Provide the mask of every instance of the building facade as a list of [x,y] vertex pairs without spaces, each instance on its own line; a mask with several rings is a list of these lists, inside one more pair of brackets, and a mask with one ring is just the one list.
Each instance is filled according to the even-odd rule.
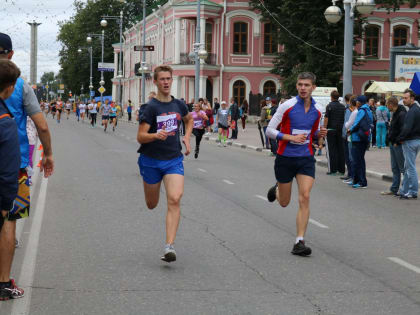
[[[398,10],[389,12],[385,9],[380,9],[379,6],[367,17],[367,23],[364,28],[364,33],[361,41],[356,46],[355,50],[365,56],[360,60],[365,62],[361,65],[353,68],[353,93],[358,94],[363,93],[369,86],[372,81],[389,81],[390,73],[390,48],[397,46],[403,46],[410,43],[416,46],[420,46],[420,30],[419,26],[420,20],[420,4],[413,8],[409,8],[407,3]],[[395,80],[403,80],[407,81],[411,80],[411,76],[402,77],[396,74]]]
[[[248,99],[250,92],[257,94],[276,94],[280,89],[281,85],[278,77],[270,73],[273,66],[274,54],[279,47],[273,43],[273,24],[261,22],[261,16],[251,9],[248,2],[241,0],[201,0],[201,17],[199,21],[201,30],[200,43],[205,43],[205,48],[208,53],[208,57],[200,63],[200,88],[199,97],[205,97],[210,100],[216,97],[220,100],[228,101],[233,96],[240,105],[244,99]],[[156,10],[146,18],[146,45],[152,45],[156,48],[154,52],[146,52],[146,62],[152,69],[161,64],[168,64],[174,69],[173,78],[172,95],[178,98],[184,98],[187,102],[195,97],[194,89],[195,75],[194,58],[189,55],[193,52],[193,45],[196,41],[197,9],[197,1],[187,0],[172,0]],[[134,46],[142,43],[143,30],[142,23],[140,22],[124,32],[125,41],[123,46],[124,62],[124,77],[121,81],[123,88],[123,99],[125,104],[129,98],[136,106],[140,103],[141,77],[135,75],[135,65],[139,65],[142,53],[134,51]],[[146,76],[146,96],[154,89],[152,77]],[[119,80],[114,78],[113,98],[116,99]],[[119,46],[115,44],[115,69],[117,69]]]

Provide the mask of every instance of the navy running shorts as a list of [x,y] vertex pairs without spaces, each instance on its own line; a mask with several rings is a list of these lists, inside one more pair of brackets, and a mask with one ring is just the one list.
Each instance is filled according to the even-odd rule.
[[168,174],[178,174],[184,176],[183,156],[178,157],[174,159],[168,160],[159,160],[145,156],[143,153],[139,157],[138,162],[140,173],[144,181],[148,184],[155,184],[161,182],[164,176]]
[[109,115],[102,115],[102,120],[109,120]]
[[315,164],[316,160],[313,156],[297,157],[290,157],[279,155],[277,155],[275,161],[274,169],[277,182],[282,183],[288,183],[292,181],[294,177],[298,174],[306,175],[315,178]]

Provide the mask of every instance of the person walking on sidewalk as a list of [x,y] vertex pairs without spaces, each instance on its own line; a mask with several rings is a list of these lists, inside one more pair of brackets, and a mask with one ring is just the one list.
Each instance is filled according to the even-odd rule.
[[164,253],[160,260],[167,262],[172,262],[176,260],[176,255],[174,244],[180,220],[180,203],[184,190],[184,170],[182,149],[179,131],[181,118],[186,124],[186,133],[182,140],[186,147],[185,155],[190,154],[190,138],[193,127],[193,120],[185,103],[172,97],[170,93],[173,80],[171,67],[164,65],[155,68],[153,77],[154,83],[158,89],[158,95],[149,101],[140,116],[140,122],[138,130],[137,139],[140,144],[138,164],[143,181],[145,199],[148,208],[153,209],[158,205],[162,180],[165,186],[167,201],[166,232],[166,244],[164,248]]
[[372,147],[376,147],[377,146],[376,139],[376,126],[377,122],[376,111],[375,99],[374,98],[370,98],[368,102],[368,106],[372,114],[373,120],[373,124],[371,133],[372,133],[371,141],[372,145]]
[[199,154],[200,145],[202,138],[204,134],[204,127],[205,121],[208,121],[209,119],[206,114],[201,108],[199,103],[195,103],[197,104],[194,104],[194,109],[191,115],[193,119],[193,129],[192,133],[193,133],[196,139],[195,153],[194,155],[195,159],[197,159]]
[[398,196],[400,192],[401,175],[404,174],[404,156],[402,146],[397,140],[400,135],[402,131],[403,126],[406,113],[406,110],[404,106],[398,104],[398,99],[395,97],[390,97],[387,102],[387,106],[389,111],[393,113],[392,120],[391,119],[388,135],[388,140],[390,148],[390,158],[392,174],[393,175],[391,187],[390,187],[389,191],[384,191],[380,193],[383,195],[391,195]]
[[416,199],[418,194],[418,176],[416,168],[416,157],[420,150],[420,107],[415,104],[415,93],[410,89],[404,90],[403,99],[403,104],[409,108],[405,118],[402,131],[397,139],[398,143],[402,143],[402,147],[405,160],[404,169],[404,175],[402,188],[400,192],[400,199]]
[[246,124],[246,120],[248,116],[248,113],[249,107],[248,103],[246,99],[244,99],[240,108],[240,116],[242,124],[242,130],[245,131]]
[[352,153],[354,161],[354,166],[355,174],[352,187],[355,188],[367,188],[366,170],[365,153],[368,147],[372,137],[371,133],[373,121],[373,116],[366,102],[366,97],[363,95],[359,95],[356,100],[358,104],[358,112],[354,122],[350,130],[352,145]]
[[298,92],[298,96],[282,104],[276,112],[269,124],[267,130],[267,135],[272,139],[276,139],[279,143],[279,147],[276,158],[274,167],[277,183],[269,189],[267,196],[268,201],[273,202],[277,199],[281,206],[285,207],[290,203],[293,179],[296,178],[299,194],[299,208],[296,219],[297,235],[292,251],[293,255],[308,256],[313,252],[310,247],[306,246],[304,239],[308,224],[310,211],[309,207],[310,195],[315,178],[315,163],[314,152],[312,146],[312,142],[315,137],[323,137],[327,135],[327,130],[320,126],[321,115],[321,109],[312,97],[312,92],[316,87],[315,82],[316,78],[313,73],[305,72],[298,75],[296,87]]
[[326,147],[328,166],[328,170],[327,175],[334,175],[338,174],[343,176],[345,172],[345,165],[344,144],[342,136],[342,130],[344,122],[345,113],[346,107],[338,101],[340,96],[337,90],[331,92],[331,102],[327,105],[324,120],[324,127],[328,129],[328,133],[326,139]]
[[380,101],[380,105],[376,110],[377,123],[376,124],[376,142],[378,149],[385,148],[386,144],[386,138],[388,130],[390,117],[390,114],[386,106],[385,99],[381,99]]
[[127,113],[128,117],[128,121],[131,122],[132,116],[132,111],[133,107],[131,101],[132,100],[128,100]]
[[[349,144],[352,144],[348,140],[347,130],[345,125],[348,121],[355,106],[352,105],[352,94],[346,94],[344,98],[346,103],[346,108],[344,117],[344,121],[342,131],[342,136],[344,144],[344,156],[345,162],[347,169],[347,174],[339,178],[343,180],[343,181],[347,181],[353,178],[353,170],[352,170],[350,150]],[[353,100],[355,99],[354,97]]]
[[237,139],[238,135],[238,126],[237,121],[239,120],[240,116],[239,108],[237,103],[236,103],[234,98],[232,97],[230,100],[229,114],[231,119],[230,121],[232,132],[231,138],[229,139]]
[[261,101],[261,107],[260,122],[264,132],[265,136],[265,143],[266,149],[270,149],[270,142],[266,134],[267,127],[272,117],[271,112],[272,104],[271,99],[272,98],[268,97],[266,99]]

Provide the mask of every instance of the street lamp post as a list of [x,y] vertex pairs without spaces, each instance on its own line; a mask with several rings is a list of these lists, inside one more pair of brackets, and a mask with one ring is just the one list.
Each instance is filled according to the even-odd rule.
[[[354,16],[354,9],[356,8],[360,14],[368,15],[375,9],[375,0],[343,0],[345,12],[345,20],[344,43],[344,51],[343,74],[343,96],[352,92],[352,74],[353,52],[353,38]],[[333,5],[327,8],[324,14],[327,22],[334,24],[338,22],[341,19],[342,13],[340,9],[336,4],[337,0],[332,0]]]
[[[118,16],[104,16],[102,17],[103,19],[100,23],[102,27],[106,27],[108,23],[106,19],[112,19],[116,20],[119,25],[120,39],[120,49],[119,58],[118,73],[117,78],[119,81],[118,98],[118,102],[121,108],[122,109],[122,92],[121,79],[123,78],[122,67],[122,56],[123,52],[122,41],[122,36],[123,16],[123,11],[120,11],[120,15]],[[123,113],[123,110],[120,112]],[[124,2],[126,1],[122,1],[120,2]]]
[[[93,79],[92,62],[92,58],[93,60],[92,53],[92,46],[88,46],[90,47],[83,47],[78,49],[78,53],[80,53],[82,52],[82,48],[87,48],[89,52],[90,56],[90,75],[89,92],[89,97],[91,101],[92,99],[92,92],[91,94],[93,87]],[[90,41],[91,43],[91,40]]]
[[200,23],[201,13],[201,1],[199,0],[197,1],[197,5],[196,38],[196,43],[194,43],[195,68],[195,102],[197,103],[199,98],[200,84],[200,60],[206,58],[208,54],[207,53],[204,48],[204,43],[200,43],[201,29]]
[[[141,93],[141,105],[145,104],[145,72],[147,68],[146,65],[146,53],[144,50],[142,53],[141,72],[142,70]],[[143,30],[142,45],[145,46],[146,44],[146,0],[143,0]]]
[[[90,44],[92,41],[92,37],[99,37],[101,41],[101,63],[103,63],[104,55],[104,31],[103,29],[101,34],[88,34],[87,41]],[[104,84],[105,84],[103,74],[103,70],[101,70],[101,79],[99,83],[102,88]],[[101,104],[103,104],[103,92],[101,92]],[[91,58],[92,60],[92,56],[91,54]],[[91,48],[92,50],[92,47]],[[93,89],[93,86],[92,87]]]

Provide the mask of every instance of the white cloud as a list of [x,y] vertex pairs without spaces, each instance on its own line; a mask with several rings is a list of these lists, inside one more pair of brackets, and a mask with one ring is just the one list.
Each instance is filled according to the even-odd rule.
[[38,81],[44,72],[53,71],[57,73],[60,68],[58,63],[59,59],[60,43],[56,41],[59,29],[58,24],[59,21],[68,20],[74,13],[73,0],[0,0],[2,3],[0,10],[0,18],[1,22],[0,31],[11,36],[15,53],[13,60],[20,68],[23,76],[29,78],[30,66],[30,26],[26,23],[34,21],[42,23],[38,28],[38,68],[37,75]]

